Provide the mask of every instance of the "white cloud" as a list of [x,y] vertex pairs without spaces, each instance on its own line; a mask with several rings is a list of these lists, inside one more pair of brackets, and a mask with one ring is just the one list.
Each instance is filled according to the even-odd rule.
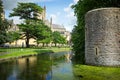
[[74,16],[74,12],[69,12],[71,13],[67,14],[68,19],[69,18],[73,18]]
[[80,0],[74,0],[74,3],[76,3]]
[[69,7],[64,8],[65,13],[66,12],[70,12],[72,10],[71,7],[73,4],[74,3],[71,3],[67,6]]
[[74,17],[74,12],[71,7],[73,4],[74,3],[71,3],[67,6],[69,7],[64,8],[64,10],[66,13],[66,17],[70,18],[74,18],[75,16]]
[[73,0],[73,2],[68,5],[68,6],[64,8],[64,10],[66,13],[66,15],[65,16],[68,21],[68,22],[69,23],[64,26],[68,29],[66,30],[72,31],[73,26],[76,24],[76,20],[77,20],[75,16],[74,17],[74,12],[72,8],[70,7],[75,4],[80,0]]
[[64,8],[65,13],[66,12],[69,12],[71,9],[68,7]]

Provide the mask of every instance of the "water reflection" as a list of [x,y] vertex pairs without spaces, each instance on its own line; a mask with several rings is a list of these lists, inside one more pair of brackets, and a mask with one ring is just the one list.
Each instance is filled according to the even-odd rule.
[[[72,64],[71,60],[69,56],[70,56],[70,54],[66,52],[52,55],[54,54],[44,54],[36,56],[29,57],[25,58],[21,58],[16,60],[2,63],[0,63],[0,80],[76,80],[72,71]],[[62,58],[62,54],[63,56],[66,55],[66,59]],[[56,59],[56,57],[59,57],[57,56],[61,57],[60,59]]]

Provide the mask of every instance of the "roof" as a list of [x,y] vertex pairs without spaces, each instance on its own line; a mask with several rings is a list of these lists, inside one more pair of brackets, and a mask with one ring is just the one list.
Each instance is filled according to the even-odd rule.
[[64,26],[56,24],[52,24],[52,28],[57,29],[65,29]]

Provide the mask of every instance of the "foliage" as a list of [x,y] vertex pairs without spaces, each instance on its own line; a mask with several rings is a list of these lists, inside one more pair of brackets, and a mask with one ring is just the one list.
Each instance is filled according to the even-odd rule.
[[34,28],[33,29],[35,30],[32,30],[32,34],[36,40],[37,44],[42,43],[50,43],[52,39],[51,36],[52,36],[52,32],[50,28],[46,25],[42,22],[44,21],[38,20],[40,21],[34,22],[33,26]]
[[34,29],[35,26],[32,25],[34,25],[33,21],[34,22],[39,20],[38,17],[41,12],[42,12],[42,8],[36,4],[34,3],[18,3],[18,4],[17,8],[14,8],[12,13],[10,13],[10,17],[17,16],[21,17],[20,18],[20,19],[24,19],[24,23],[20,24],[19,26],[22,31],[24,34],[24,38],[26,38],[26,47],[30,47],[29,42],[30,38],[34,38],[33,34],[32,36],[32,31],[37,29]]
[[54,44],[55,42],[55,47],[57,43],[64,44],[66,43],[66,39],[58,32],[56,31],[54,32],[53,32],[52,36],[53,40],[52,38],[53,42]]
[[0,0],[0,44],[5,44],[3,43],[9,42],[9,40],[7,30],[8,29],[10,25],[8,21],[5,19],[3,19],[4,11],[3,13],[3,8],[2,1]]
[[[28,19],[37,20],[37,18],[42,11],[42,8],[36,4],[34,3],[18,3],[18,4],[17,8],[15,8],[13,9],[13,13],[10,13],[10,17],[17,16],[21,17],[19,18],[21,19],[23,19],[28,20],[26,19],[30,20]],[[39,14],[38,15],[38,13],[39,13]]]
[[120,0],[79,0],[77,4],[73,5],[72,7],[74,10],[75,14],[77,18],[77,24],[78,25],[74,26],[73,32],[72,30],[72,35],[73,49],[75,52],[77,57],[82,57],[80,58],[83,62],[84,61],[84,57],[85,45],[85,26],[84,28],[85,24],[85,19],[84,19],[86,12],[88,12],[90,10],[98,8],[107,7],[120,7]]
[[18,32],[8,32],[8,36],[9,42],[12,42],[19,39],[20,37],[20,33]]
[[[3,12],[3,5],[2,5],[2,0],[0,0],[0,13],[2,13]],[[1,15],[1,14],[0,14]],[[1,17],[0,17],[1,18]]]

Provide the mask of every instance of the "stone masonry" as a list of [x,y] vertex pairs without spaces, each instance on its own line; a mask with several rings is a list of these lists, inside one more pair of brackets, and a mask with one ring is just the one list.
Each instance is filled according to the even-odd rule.
[[86,32],[85,35],[86,33],[85,42],[85,54],[86,64],[96,65],[111,66],[120,66],[120,8],[98,8],[100,9],[95,9],[88,12],[87,13],[85,17],[85,24],[86,22],[85,28]]

